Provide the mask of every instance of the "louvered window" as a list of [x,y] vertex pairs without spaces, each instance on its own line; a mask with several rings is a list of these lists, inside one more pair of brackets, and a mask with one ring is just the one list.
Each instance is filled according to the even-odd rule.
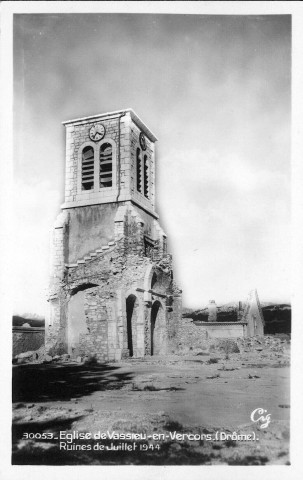
[[139,148],[137,148],[136,157],[137,176],[137,191],[141,193],[142,193],[142,176],[141,157],[141,152]]
[[147,155],[144,155],[144,196],[147,198],[149,198],[149,168]]
[[112,148],[111,144],[107,143],[103,143],[101,147],[100,152],[100,188],[103,188],[112,187]]
[[88,146],[83,149],[82,154],[82,166],[81,175],[82,183],[81,181],[82,186],[82,190],[92,190],[94,187],[94,150],[92,147]]

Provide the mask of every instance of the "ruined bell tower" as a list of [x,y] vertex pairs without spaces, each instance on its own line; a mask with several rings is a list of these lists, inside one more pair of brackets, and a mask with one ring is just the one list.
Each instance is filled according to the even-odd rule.
[[52,239],[52,255],[49,300],[50,309],[46,340],[46,348],[53,353],[68,353],[72,356],[92,356],[99,360],[118,360],[127,356],[163,355],[170,351],[181,314],[181,292],[176,286],[173,280],[171,255],[167,253],[166,236],[160,226],[155,208],[155,147],[156,137],[131,109],[62,122],[66,129],[66,157],[65,200],[55,224]]

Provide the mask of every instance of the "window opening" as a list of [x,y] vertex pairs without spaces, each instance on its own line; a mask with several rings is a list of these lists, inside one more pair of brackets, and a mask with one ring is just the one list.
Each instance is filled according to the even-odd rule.
[[82,186],[82,190],[90,190],[94,188],[94,149],[90,146],[88,146],[83,149],[82,154],[82,168],[81,175],[82,183],[81,181]]
[[149,198],[149,171],[147,155],[144,155],[144,196],[147,198]]
[[142,181],[141,176],[142,178],[141,165],[141,153],[139,148],[137,148],[136,158],[137,172],[137,191],[141,193],[142,193]]
[[105,188],[112,187],[112,148],[111,144],[107,143],[103,143],[101,147],[100,152],[100,188]]

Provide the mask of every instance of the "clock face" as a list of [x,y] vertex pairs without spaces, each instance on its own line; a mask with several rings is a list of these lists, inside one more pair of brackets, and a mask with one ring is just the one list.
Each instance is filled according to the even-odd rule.
[[141,132],[139,136],[139,139],[140,145],[142,149],[142,150],[146,150],[147,146],[146,147],[146,142],[144,134]]
[[100,140],[104,137],[105,133],[105,128],[102,124],[98,124],[96,125],[91,127],[89,132],[89,136],[91,140],[95,141],[99,141]]

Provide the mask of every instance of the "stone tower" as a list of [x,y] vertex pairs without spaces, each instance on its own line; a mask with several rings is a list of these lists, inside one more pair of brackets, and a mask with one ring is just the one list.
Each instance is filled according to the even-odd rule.
[[92,356],[99,360],[118,360],[127,356],[138,357],[168,353],[172,347],[181,313],[181,292],[174,284],[172,270],[172,257],[167,253],[166,236],[160,226],[155,208],[155,136],[131,109],[63,122],[66,128],[66,163],[65,202],[54,226],[52,242],[52,257],[49,302],[49,319],[46,337],[46,347],[50,353],[68,353],[74,356]]

